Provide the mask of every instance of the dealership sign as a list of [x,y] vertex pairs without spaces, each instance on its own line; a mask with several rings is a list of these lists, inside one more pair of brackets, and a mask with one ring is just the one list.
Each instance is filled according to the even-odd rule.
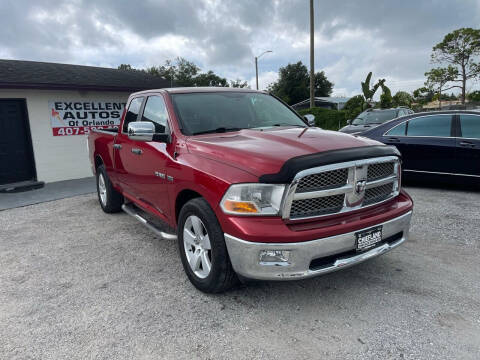
[[117,128],[120,124],[121,115],[125,106],[125,102],[105,101],[68,101],[50,100],[49,104],[51,125],[54,136],[61,136],[82,135],[87,134],[93,129]]

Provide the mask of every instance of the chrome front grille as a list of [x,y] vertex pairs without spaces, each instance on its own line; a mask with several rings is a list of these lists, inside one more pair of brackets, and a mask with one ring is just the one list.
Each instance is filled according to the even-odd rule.
[[344,202],[345,194],[340,194],[331,196],[315,198],[300,200],[296,200],[292,202],[291,213],[295,214],[295,216],[306,217],[312,217],[335,213],[341,210],[343,206]]
[[381,203],[398,195],[399,191],[399,178],[400,174],[399,159],[394,156],[376,158],[354,161],[330,165],[304,170],[298,173],[289,188],[283,206],[283,218],[294,220],[313,218],[351,211]]
[[387,184],[372,188],[366,190],[363,202],[364,205],[368,205],[380,202],[385,200],[390,197],[390,193],[392,195],[394,183],[390,183],[388,184]]
[[367,180],[374,180],[382,178],[393,175],[394,173],[394,167],[395,163],[393,162],[387,162],[383,163],[373,164],[369,165],[367,175]]
[[327,171],[322,173],[309,175],[304,177],[299,180],[297,187],[297,192],[307,192],[329,188],[342,186],[346,184],[348,179],[348,169],[336,169],[338,170]]

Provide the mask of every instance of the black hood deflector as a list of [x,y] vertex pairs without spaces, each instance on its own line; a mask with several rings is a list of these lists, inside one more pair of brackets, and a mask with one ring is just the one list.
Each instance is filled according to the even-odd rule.
[[373,146],[358,147],[336,150],[332,150],[318,153],[305,155],[292,158],[286,161],[278,173],[272,174],[265,174],[259,177],[259,181],[262,183],[290,183],[298,172],[310,168],[344,162],[384,156],[394,156],[401,157],[400,153],[395,146],[375,145]]

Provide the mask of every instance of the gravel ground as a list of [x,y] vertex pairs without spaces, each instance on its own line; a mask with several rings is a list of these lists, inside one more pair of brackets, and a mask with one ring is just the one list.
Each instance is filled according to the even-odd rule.
[[189,283],[182,269],[175,242],[158,239],[134,219],[124,214],[107,215],[102,212],[93,194],[0,212],[0,359],[90,359],[174,358],[249,359],[257,358],[300,359],[336,358],[346,359],[479,359],[480,348],[480,193],[436,189],[408,188],[416,203],[410,241],[390,253],[347,270],[308,280],[293,282],[266,282],[243,287],[221,295],[207,295],[199,292]]

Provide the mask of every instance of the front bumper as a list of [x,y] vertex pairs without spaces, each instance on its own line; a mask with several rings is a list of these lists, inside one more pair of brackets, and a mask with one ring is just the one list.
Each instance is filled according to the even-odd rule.
[[[402,215],[377,225],[383,225],[383,242],[376,247],[367,251],[358,253],[355,252],[356,233],[368,228],[324,238],[309,241],[292,243],[262,243],[245,241],[225,233],[224,235],[231,262],[234,269],[238,274],[250,279],[267,280],[290,280],[308,278],[334,271],[354,265],[387,252],[404,242],[408,237],[412,210]],[[261,250],[290,250],[290,256],[287,263],[261,264],[259,259]]]

